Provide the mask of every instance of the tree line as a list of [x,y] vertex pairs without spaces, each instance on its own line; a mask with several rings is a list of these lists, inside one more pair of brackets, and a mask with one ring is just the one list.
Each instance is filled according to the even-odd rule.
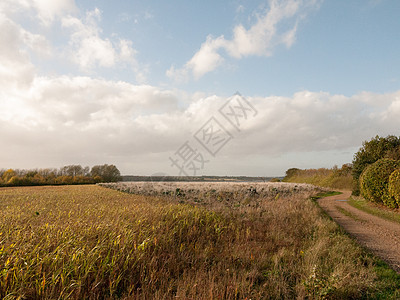
[[120,172],[115,165],[103,164],[105,165],[98,165],[94,166],[90,169],[89,167],[83,167],[80,165],[72,165],[64,166],[58,169],[54,168],[24,170],[18,169],[4,169],[0,170],[0,186],[18,186],[41,185],[61,185],[84,184],[91,184],[103,182],[116,182],[122,179]]

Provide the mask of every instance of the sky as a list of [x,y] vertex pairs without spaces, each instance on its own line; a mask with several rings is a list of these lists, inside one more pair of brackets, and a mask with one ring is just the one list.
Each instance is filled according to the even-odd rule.
[[320,168],[349,163],[364,141],[376,136],[400,135],[400,0],[259,0],[194,1],[50,0],[0,0],[0,168],[28,169],[35,168],[55,168],[72,164],[91,166],[99,164],[115,164],[124,175],[213,175],[282,176],[288,168]]

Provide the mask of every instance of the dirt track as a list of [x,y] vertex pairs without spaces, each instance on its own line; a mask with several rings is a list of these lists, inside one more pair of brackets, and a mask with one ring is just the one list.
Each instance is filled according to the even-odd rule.
[[[375,254],[380,257],[390,265],[394,269],[400,273],[400,224],[385,220],[379,217],[374,216],[359,210],[351,206],[347,202],[339,200],[346,200],[350,197],[351,193],[350,191],[342,191],[344,194],[323,198],[318,200],[319,205],[340,225],[361,244],[369,249]],[[338,209],[338,206],[351,214],[351,217],[344,214]]]

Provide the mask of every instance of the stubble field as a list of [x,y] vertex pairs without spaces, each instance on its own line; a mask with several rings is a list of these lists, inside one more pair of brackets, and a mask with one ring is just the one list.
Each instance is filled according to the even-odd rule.
[[21,299],[221,299],[307,298],[311,299],[374,298],[394,296],[399,288],[394,274],[358,246],[309,199],[321,190],[308,185],[282,184],[178,184],[137,183],[108,186],[123,192],[99,186],[20,187],[0,189],[0,298]]

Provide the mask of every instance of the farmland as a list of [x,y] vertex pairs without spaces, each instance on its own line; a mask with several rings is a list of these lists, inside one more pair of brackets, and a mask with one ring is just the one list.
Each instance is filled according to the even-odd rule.
[[213,299],[322,298],[395,297],[398,285],[393,272],[358,246],[333,222],[327,218],[310,198],[323,190],[308,185],[283,183],[234,183],[123,183],[110,185],[111,189],[95,185],[77,186],[11,187],[0,188],[0,297],[10,299],[19,298],[98,299],[111,298],[134,299]]

